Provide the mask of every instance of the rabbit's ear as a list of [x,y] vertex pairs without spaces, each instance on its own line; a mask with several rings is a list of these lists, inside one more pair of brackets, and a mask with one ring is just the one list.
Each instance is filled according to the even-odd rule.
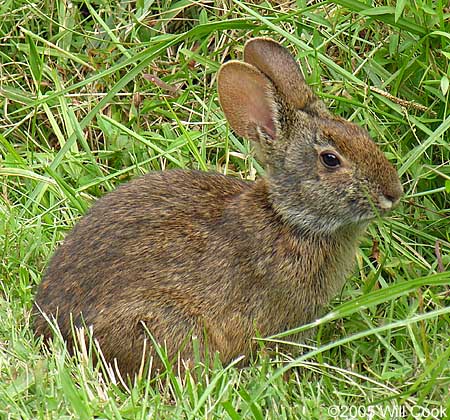
[[244,48],[244,61],[255,67],[270,79],[289,105],[294,109],[298,109],[303,110],[310,107],[319,101],[311,89],[306,83],[302,75],[300,68],[295,60],[287,50],[275,41],[267,38],[256,38],[248,41]]
[[276,138],[277,134],[276,119],[276,106],[274,96],[274,88],[270,80],[259,71],[249,64],[236,61],[229,61],[222,66],[218,75],[218,88],[220,104],[231,126],[238,135],[257,141],[260,139],[261,132],[272,140]]

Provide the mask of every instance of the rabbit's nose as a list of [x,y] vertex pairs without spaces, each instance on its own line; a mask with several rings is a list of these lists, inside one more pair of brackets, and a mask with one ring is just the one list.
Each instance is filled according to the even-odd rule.
[[379,194],[379,204],[382,209],[386,210],[390,210],[396,207],[399,203],[403,192],[403,189],[400,184],[400,188],[393,192]]
[[391,210],[394,206],[396,204],[393,197],[384,195],[385,194],[380,194],[379,198],[378,199],[378,203],[382,210]]
[[403,193],[403,189],[402,185],[399,180],[398,182],[396,182],[388,188],[383,191],[380,195],[379,200],[380,206],[384,209],[388,210],[393,208],[397,206]]

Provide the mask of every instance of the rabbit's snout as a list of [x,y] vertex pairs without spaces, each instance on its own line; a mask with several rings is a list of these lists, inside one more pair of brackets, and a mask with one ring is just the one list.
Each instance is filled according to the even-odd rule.
[[403,194],[403,188],[397,173],[393,167],[388,163],[386,167],[386,171],[390,173],[390,180],[388,179],[379,195],[378,200],[379,205],[384,211],[389,211],[397,207]]
[[380,206],[382,210],[388,211],[392,209],[396,206],[397,206],[400,200],[391,196],[387,196],[381,193],[378,199],[379,206]]
[[399,205],[401,198],[403,194],[403,188],[399,179],[397,179],[397,182],[394,182],[380,191],[376,199],[378,206],[382,211],[387,212],[391,211]]

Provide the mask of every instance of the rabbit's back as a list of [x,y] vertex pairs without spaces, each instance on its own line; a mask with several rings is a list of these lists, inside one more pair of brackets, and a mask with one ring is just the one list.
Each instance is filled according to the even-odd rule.
[[[76,326],[93,325],[96,336],[104,347],[104,351],[120,359],[126,358],[134,363],[138,360],[131,355],[138,354],[144,331],[138,324],[148,321],[151,332],[163,342],[173,336],[173,341],[180,343],[193,329],[199,334],[208,320],[217,317],[219,312],[233,310],[231,306],[236,305],[236,314],[240,303],[233,280],[245,271],[245,261],[251,258],[240,246],[245,235],[240,219],[234,216],[241,194],[252,191],[252,184],[217,174],[176,170],[150,173],[122,186],[96,202],[84,218],[80,220],[53,256],[37,293],[36,308],[48,315],[56,317],[63,336],[71,341],[71,319]],[[51,335],[50,326],[43,317],[36,317],[35,326],[37,331],[47,336]]]
[[210,174],[194,171],[174,171],[150,173],[122,186],[96,202],[86,215],[77,224],[53,256],[39,289],[37,303],[42,306],[53,305],[64,306],[66,302],[76,303],[86,307],[90,306],[89,297],[94,289],[96,301],[102,295],[114,297],[138,288],[165,287],[180,281],[172,275],[163,275],[167,269],[175,270],[180,267],[184,276],[189,272],[186,265],[193,264],[198,269],[199,257],[206,255],[204,247],[210,245],[213,229],[220,236],[221,225],[228,202],[248,187],[248,183],[216,174]]

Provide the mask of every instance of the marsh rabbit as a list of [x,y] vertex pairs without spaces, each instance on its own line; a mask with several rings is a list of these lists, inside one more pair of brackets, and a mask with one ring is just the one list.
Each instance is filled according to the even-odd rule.
[[97,201],[69,234],[53,256],[37,291],[35,331],[49,338],[52,330],[41,312],[57,320],[63,337],[73,345],[71,324],[93,326],[93,333],[109,363],[116,359],[121,373],[133,375],[140,367],[145,339],[148,356],[154,355],[153,368],[163,368],[150,343],[146,329],[167,349],[169,357],[192,361],[192,342],[185,339],[192,334],[198,337],[201,352],[206,344],[210,355],[217,353],[224,364],[241,355],[249,356],[256,348],[255,336],[269,336],[312,321],[340,288],[353,266],[359,237],[372,219],[392,209],[400,200],[402,189],[397,173],[364,129],[330,113],[307,85],[296,62],[286,49],[269,38],[254,38],[244,46],[244,62],[230,61],[222,66],[218,75],[219,100],[227,119],[236,133],[251,140],[267,174],[253,183],[215,173],[177,170],[150,173],[121,186]]

